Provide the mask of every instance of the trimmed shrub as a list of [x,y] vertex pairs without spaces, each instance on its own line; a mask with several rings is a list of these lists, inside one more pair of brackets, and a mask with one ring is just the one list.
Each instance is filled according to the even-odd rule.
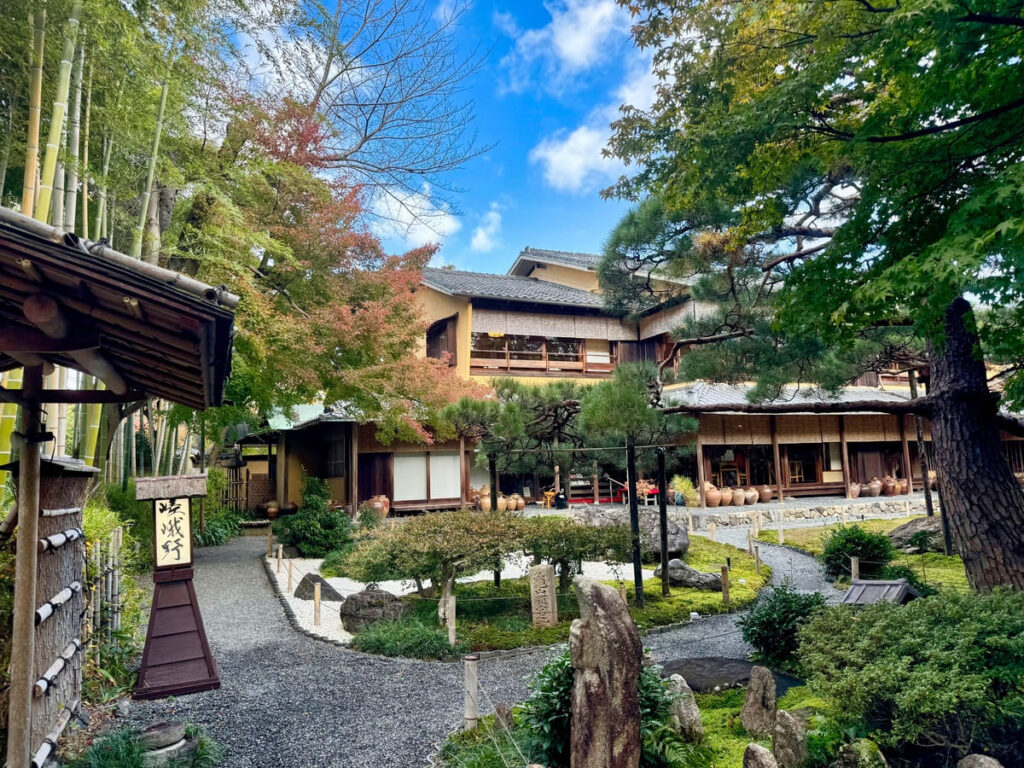
[[285,546],[295,546],[304,557],[323,558],[331,551],[342,549],[350,545],[352,540],[353,526],[348,514],[341,510],[332,509],[329,505],[330,491],[323,481],[314,477],[307,477],[304,482],[301,503],[296,514],[279,519],[274,525],[274,532]]
[[670,490],[683,496],[686,507],[695,507],[700,506],[699,494],[692,481],[689,477],[678,475],[674,475],[669,485]]
[[356,635],[351,646],[365,652],[394,657],[410,657],[424,659],[439,659],[452,657],[468,652],[468,647],[461,642],[454,646],[449,644],[446,630],[439,629],[436,623],[427,623],[412,617],[389,621],[383,621],[372,624]]
[[580,563],[587,560],[623,562],[630,559],[630,535],[628,527],[624,525],[596,526],[583,524],[569,518],[550,516],[538,516],[517,521],[524,551],[537,563],[544,562],[554,564],[559,575],[559,592],[567,592],[572,576],[578,572]]
[[885,566],[889,564],[896,554],[890,539],[884,534],[870,532],[856,525],[844,525],[829,531],[824,539],[822,553],[819,558],[827,577],[833,580],[850,576],[850,556],[860,557],[860,572],[862,577],[879,578]]
[[855,610],[848,606],[830,607],[814,616],[801,631],[798,656],[812,690],[827,701],[841,727],[868,735],[899,761],[922,766],[952,765],[969,752],[988,754],[1011,766],[1024,762],[1024,592],[999,590],[987,595],[947,593],[914,601],[902,607],[885,602]]
[[811,617],[826,605],[825,597],[819,593],[801,594],[786,583],[762,594],[754,604],[749,614],[738,621],[744,640],[755,647],[757,659],[774,668],[787,670],[794,668],[794,659],[799,640],[798,635],[799,629],[808,622]]

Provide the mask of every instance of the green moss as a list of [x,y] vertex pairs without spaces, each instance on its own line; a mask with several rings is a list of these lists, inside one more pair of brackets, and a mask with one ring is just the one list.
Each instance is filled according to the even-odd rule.
[[743,754],[748,744],[754,742],[770,748],[770,741],[757,739],[746,732],[739,719],[745,696],[745,689],[730,689],[719,693],[697,694],[696,700],[701,712],[706,744],[714,753],[715,758],[708,768],[741,768],[743,761]]

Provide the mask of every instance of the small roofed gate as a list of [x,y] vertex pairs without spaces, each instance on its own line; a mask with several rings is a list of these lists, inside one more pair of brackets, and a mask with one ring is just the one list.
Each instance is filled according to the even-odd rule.
[[[81,508],[90,479],[88,469],[61,466],[53,479],[56,462],[42,463],[42,446],[54,439],[43,420],[42,403],[128,403],[156,396],[200,410],[220,404],[230,363],[233,312],[239,298],[224,290],[127,256],[0,207],[0,372],[24,367],[21,390],[0,386],[0,401],[20,405],[17,505],[2,527],[7,530],[17,522],[17,535],[9,695],[7,767],[21,768],[46,762],[80,697],[84,574],[84,545],[81,527]],[[97,377],[106,388],[86,391],[43,389],[43,379],[57,364]]]

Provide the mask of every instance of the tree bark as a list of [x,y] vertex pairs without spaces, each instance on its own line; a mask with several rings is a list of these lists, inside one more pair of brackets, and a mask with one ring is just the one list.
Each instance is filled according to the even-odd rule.
[[945,313],[945,339],[930,348],[932,374],[929,391],[933,404],[931,427],[943,507],[947,512],[955,549],[962,556],[970,586],[984,592],[1002,584],[1024,589],[1024,540],[1019,534],[1024,528],[1024,493],[1003,455],[997,416],[997,395],[989,392],[972,309],[963,297],[953,300]]

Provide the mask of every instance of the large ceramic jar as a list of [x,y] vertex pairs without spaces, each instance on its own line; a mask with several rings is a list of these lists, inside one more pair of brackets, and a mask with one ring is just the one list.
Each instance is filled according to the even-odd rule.
[[851,482],[849,490],[850,498],[854,499],[858,498],[861,494],[862,487],[861,484],[855,482]]
[[489,494],[481,496],[480,504],[481,510],[486,512],[491,510],[492,508],[490,496]]
[[274,520],[278,517],[279,511],[279,506],[276,500],[268,503],[266,508],[267,516],[268,520]]
[[883,494],[886,496],[892,496],[897,494],[897,484],[895,479],[887,475],[882,479],[883,487]]
[[516,499],[517,510],[521,510],[525,509],[526,503],[525,498],[520,495]]
[[758,489],[759,497],[760,502],[765,503],[770,502],[772,498],[773,492],[772,488],[769,485],[765,484]]
[[721,506],[730,506],[733,502],[733,491],[730,487],[725,487],[720,490],[721,496]]
[[745,492],[745,501],[747,505],[751,505],[757,502],[759,498],[759,493],[757,489],[750,487]]
[[718,507],[721,503],[723,499],[723,494],[717,487],[710,485],[705,488],[704,499],[707,506],[710,507]]
[[744,489],[738,487],[733,489],[733,494],[732,501],[733,505],[738,506],[742,506],[746,504],[745,493]]
[[899,479],[899,494],[909,494],[909,479],[905,478]]
[[507,499],[503,496],[499,496],[497,500],[497,511],[503,512],[507,510]]
[[870,483],[867,484],[866,488],[868,496],[877,497],[881,494],[882,488],[882,482],[877,477],[873,477]]

